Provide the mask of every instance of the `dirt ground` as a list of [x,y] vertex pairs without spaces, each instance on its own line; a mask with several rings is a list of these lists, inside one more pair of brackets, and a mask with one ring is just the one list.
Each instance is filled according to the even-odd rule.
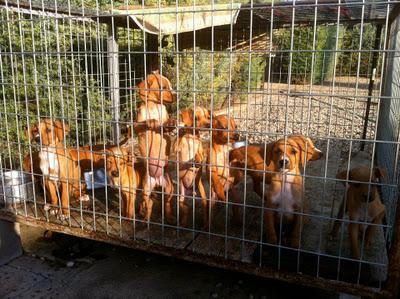
[[30,227],[22,226],[21,231],[22,240],[25,253],[20,257],[0,267],[0,298],[124,298],[128,297],[139,298],[287,298],[300,293],[308,298],[339,298],[338,294],[315,289],[296,286],[276,281],[267,280],[181,261],[175,259],[153,255],[142,252],[62,235],[54,235],[50,240],[43,237],[44,230]]

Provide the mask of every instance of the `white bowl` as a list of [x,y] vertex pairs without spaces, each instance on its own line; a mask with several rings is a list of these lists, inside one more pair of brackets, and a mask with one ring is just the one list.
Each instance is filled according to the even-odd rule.
[[24,200],[29,200],[33,199],[33,186],[31,178],[31,175],[28,174],[21,171],[12,170],[4,172],[0,175],[0,199],[4,200],[5,204],[8,205],[15,203],[19,203]]
[[242,147],[247,145],[247,143],[244,139],[243,141],[237,141],[233,143],[232,142],[232,146],[234,149]]

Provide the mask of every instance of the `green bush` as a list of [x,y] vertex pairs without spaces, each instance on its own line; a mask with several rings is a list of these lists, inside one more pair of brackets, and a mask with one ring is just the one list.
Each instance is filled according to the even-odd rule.
[[[337,33],[337,25],[322,25],[317,27],[315,48],[316,50],[314,59],[313,82],[317,84],[332,78],[334,67],[336,67],[336,76],[353,76],[357,75],[357,68],[359,57],[358,52],[346,52],[346,50],[359,50],[359,44],[361,32],[360,25],[349,27],[339,26],[338,44],[337,46],[338,52],[336,58],[336,66],[334,65],[335,59],[335,53]],[[312,57],[313,39],[313,27],[294,27],[293,46],[292,62],[291,79],[292,83],[309,83],[311,78]],[[273,67],[274,72],[280,75],[280,81],[287,80],[290,60],[289,52],[291,45],[291,29],[279,29],[274,31],[273,39],[273,43],[277,50],[278,56]],[[373,50],[376,27],[371,24],[365,24],[363,30],[362,50]],[[360,54],[360,67],[359,76],[365,76],[369,73],[371,52],[365,51]]]
[[[75,144],[77,133],[80,140],[87,141],[87,127],[91,126],[92,131],[101,133],[102,123],[97,120],[102,119],[101,114],[102,108],[106,109],[105,120],[110,120],[110,115],[107,111],[107,107],[111,107],[109,98],[103,93],[99,83],[94,74],[85,74],[85,55],[75,55],[72,60],[71,53],[76,53],[79,46],[80,52],[85,41],[89,44],[92,38],[89,34],[84,41],[82,33],[83,28],[73,25],[73,35],[81,38],[69,39],[70,33],[69,23],[64,24],[59,21],[57,28],[55,19],[40,19],[34,16],[32,21],[9,22],[8,26],[3,21],[0,36],[0,47],[2,55],[1,65],[2,89],[0,90],[2,102],[0,106],[0,154],[9,155],[8,145],[11,150],[11,155],[18,156],[18,150],[26,151],[26,141],[23,133],[27,125],[28,118],[30,123],[36,122],[38,115],[45,117],[64,118],[71,128],[71,138],[67,139],[69,144]],[[15,19],[19,16],[9,12],[9,19]],[[46,25],[46,40],[44,40],[43,29]],[[22,148],[18,146],[18,141],[22,142]],[[5,19],[5,10],[1,11]]]
[[[371,56],[371,52],[365,51],[360,54],[356,52],[346,52],[346,50],[359,50],[360,45],[361,27],[360,25],[354,25],[356,26],[346,28],[343,37],[342,48],[344,52],[340,56],[338,64],[341,68],[341,73],[344,75],[349,75],[356,76],[357,74],[358,61],[360,55],[360,64],[359,75],[364,77],[368,75],[370,71]],[[363,31],[363,35],[361,49],[364,50],[370,50],[374,49],[376,29],[375,25],[368,23],[364,24]]]

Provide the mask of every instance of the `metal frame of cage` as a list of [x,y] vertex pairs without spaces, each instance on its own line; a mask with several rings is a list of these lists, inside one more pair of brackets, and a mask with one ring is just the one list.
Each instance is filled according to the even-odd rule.
[[[322,198],[337,196],[337,179],[328,174],[337,141],[343,142],[342,165],[349,170],[353,151],[367,151],[388,169],[390,179],[386,182],[370,182],[369,186],[378,185],[387,208],[386,222],[378,225],[385,242],[382,251],[389,251],[386,262],[362,260],[356,261],[342,254],[346,230],[342,228],[338,253],[334,254],[322,251],[324,232],[322,226],[318,230],[318,248],[312,250],[301,248],[289,248],[280,243],[274,246],[278,251],[278,265],[266,266],[263,261],[263,247],[268,245],[263,238],[263,221],[264,203],[256,204],[248,201],[248,169],[244,167],[243,203],[232,203],[227,199],[219,213],[223,223],[222,231],[196,229],[196,195],[188,196],[193,205],[192,228],[167,224],[162,216],[159,222],[124,218],[121,213],[121,190],[117,191],[117,212],[111,213],[112,197],[106,187],[103,206],[93,199],[91,210],[85,210],[81,202],[78,207],[69,206],[70,219],[62,223],[41,210],[41,202],[33,184],[33,201],[24,199],[18,204],[13,199],[12,210],[0,210],[0,218],[74,235],[181,258],[214,266],[315,287],[327,288],[368,296],[395,297],[398,291],[400,250],[398,184],[399,129],[396,121],[399,115],[396,79],[397,48],[395,42],[399,10],[397,1],[367,2],[345,2],[337,1],[298,2],[242,5],[240,12],[245,11],[248,37],[243,48],[234,47],[244,40],[235,41],[233,22],[228,25],[228,44],[225,50],[214,49],[218,28],[212,24],[209,39],[210,84],[208,90],[196,88],[196,57],[204,52],[196,50],[197,31],[186,33],[184,42],[191,44],[193,50],[181,50],[178,46],[169,53],[176,58],[176,74],[177,108],[173,115],[178,118],[181,109],[179,93],[187,93],[196,107],[199,93],[209,93],[211,111],[223,111],[240,122],[240,132],[248,144],[261,141],[264,145],[282,136],[286,138],[292,133],[302,133],[323,144],[326,153],[320,174],[307,174],[308,162],[302,175],[307,180],[318,180],[322,186]],[[150,73],[148,61],[152,55],[157,57],[156,67],[162,75],[166,75],[164,62],[166,54],[158,48],[163,42],[161,33],[155,37],[131,28],[128,13],[122,15],[113,13],[114,2],[110,2],[111,12],[103,14],[97,1],[94,9],[86,9],[83,1],[78,9],[68,0],[62,9],[56,3],[3,1],[2,5],[1,22],[3,37],[7,44],[0,47],[0,66],[2,95],[1,122],[1,143],[0,170],[22,169],[24,155],[40,148],[23,139],[23,129],[42,117],[59,118],[65,123],[75,124],[75,135],[68,138],[73,147],[88,145],[91,152],[94,144],[110,141],[117,145],[120,140],[121,127],[135,123],[136,90],[132,87]],[[313,74],[319,52],[333,57],[332,79],[327,82],[314,83]],[[309,83],[297,84],[292,82],[294,58],[309,52],[311,59],[307,68],[311,73]],[[340,49],[341,25],[360,24],[360,37],[355,49]],[[232,87],[234,58],[241,55],[247,57],[247,82],[241,90]],[[347,75],[356,81],[341,89],[339,56],[342,52],[356,57],[355,69]],[[222,53],[228,61],[228,86],[222,91],[215,88],[215,59]],[[386,279],[372,286],[362,281],[363,265],[383,267],[387,273]],[[252,59],[258,55],[264,55],[267,65],[261,86],[252,87]],[[327,23],[335,29],[333,49],[318,49],[319,27]],[[192,56],[192,85],[180,87],[180,59],[182,55]],[[229,209],[233,204],[243,208],[242,228],[238,235],[230,235]],[[311,49],[295,48],[297,35],[294,30],[309,26],[312,37]],[[253,240],[246,233],[247,211],[258,210],[261,215],[256,224],[260,230]],[[367,23],[378,24],[372,49],[363,49],[363,31]],[[289,49],[274,49],[274,30],[281,28],[289,34]],[[356,264],[356,279],[349,282],[340,275],[346,261]],[[322,275],[324,260],[338,259],[335,278]],[[316,258],[316,272],[302,273],[303,258],[306,253]],[[340,107],[346,121],[342,124],[334,120],[335,100],[345,98],[345,107]],[[328,224],[334,219],[333,208],[327,215],[321,206],[321,213],[306,215]],[[295,269],[288,270],[284,265],[284,251],[295,251]],[[257,33],[267,34],[267,48],[257,48],[252,42]],[[254,130],[258,122],[257,110],[267,111],[262,130]],[[213,103],[219,93],[226,95],[227,107],[221,109]],[[259,252],[254,261],[243,260],[244,252],[250,243],[253,253]],[[194,241],[202,234],[207,242],[199,243],[208,248],[196,248]],[[319,20],[319,10],[329,11],[330,20]],[[280,88],[273,80],[275,63],[280,67],[278,73]],[[361,64],[367,54],[368,70],[366,74],[361,74]],[[126,222],[133,227],[133,238],[126,238]],[[356,19],[347,18],[346,12],[353,7],[358,15]],[[213,252],[213,242],[221,242],[218,255]],[[158,1],[158,12],[148,13],[159,17],[164,13]],[[245,102],[233,103],[234,96],[244,96]],[[212,15],[216,12],[214,0],[207,12]],[[135,38],[139,40],[143,49],[133,48]],[[195,24],[196,5],[189,9]],[[157,192],[163,208],[164,194],[162,190]],[[288,60],[286,73],[282,69],[282,59]],[[46,104],[49,108],[48,115],[39,108]],[[179,205],[175,204],[176,216],[179,224]],[[232,258],[234,249],[240,252],[237,259]],[[135,226],[141,224],[147,226],[139,232]],[[308,18],[299,16],[298,11],[308,13]],[[179,45],[180,34],[175,34],[175,43]],[[292,118],[300,109],[301,119]],[[2,176],[2,193],[7,188]],[[150,235],[151,230],[157,230],[157,237]],[[275,116],[277,110],[283,110],[282,116]],[[340,134],[331,133],[339,127]],[[175,8],[177,16],[179,6],[177,1]],[[370,170],[375,165],[371,157]],[[331,185],[335,185],[334,191],[328,191]],[[92,199],[98,196],[91,190]],[[261,15],[267,18],[256,21]],[[317,87],[326,84],[327,89]],[[67,106],[72,98],[72,107]],[[81,59],[76,65],[74,59]],[[343,220],[343,226],[350,221]],[[233,8],[226,10],[232,14]],[[325,114],[328,119],[320,119]],[[301,100],[300,108],[296,103]]]

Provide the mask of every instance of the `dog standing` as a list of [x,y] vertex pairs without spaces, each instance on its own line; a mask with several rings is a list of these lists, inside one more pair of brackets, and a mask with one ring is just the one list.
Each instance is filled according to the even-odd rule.
[[143,180],[143,204],[141,207],[141,213],[148,222],[151,218],[153,202],[150,196],[155,187],[164,187],[164,191],[166,196],[165,203],[165,211],[168,223],[172,223],[173,219],[171,203],[172,195],[174,189],[172,181],[168,173],[168,159],[171,142],[169,136],[164,132],[168,131],[168,126],[176,124],[170,120],[165,104],[174,103],[176,95],[173,91],[170,82],[166,77],[162,76],[157,73],[149,74],[146,79],[138,84],[139,96],[142,101],[138,109],[137,123],[133,126],[138,136],[138,145],[141,156],[146,159],[145,164],[147,168]]
[[58,205],[59,194],[61,202],[62,213],[58,215],[64,221],[68,216],[68,204],[70,196],[83,201],[89,201],[88,195],[85,194],[81,196],[81,192],[80,185],[84,194],[86,189],[84,183],[79,184],[81,177],[81,172],[78,161],[77,153],[69,148],[65,149],[63,144],[64,136],[68,134],[70,130],[68,125],[59,120],[41,119],[38,123],[32,124],[26,133],[31,142],[41,144],[41,149],[39,153],[39,166],[44,178],[44,186],[47,195],[50,200],[51,207],[48,203],[44,208],[51,211],[49,212],[54,215],[58,213],[58,210],[54,208]]
[[106,166],[107,174],[110,179],[110,182],[113,187],[120,188],[123,201],[121,212],[122,210],[122,215],[130,219],[135,219],[135,205],[138,189],[142,189],[143,175],[145,172],[145,166],[143,161],[135,162],[133,156],[126,147],[119,146],[115,146],[108,149],[107,150]]
[[290,245],[298,249],[300,245],[300,234],[302,229],[302,225],[307,222],[308,218],[300,214],[307,214],[309,206],[308,201],[304,196],[302,170],[306,161],[317,160],[322,157],[322,152],[316,148],[310,138],[298,135],[286,137],[287,139],[281,139],[271,144],[267,154],[266,162],[274,172],[271,175],[271,183],[267,190],[266,199],[266,209],[264,216],[268,243],[277,244],[278,240],[276,229],[280,224],[281,217],[284,228],[288,228],[290,236]]
[[[229,118],[225,115],[217,115],[212,120],[212,147],[207,149],[208,153],[207,164],[207,173],[211,175],[211,198],[210,203],[212,208],[217,200],[226,201],[226,193],[235,183],[235,179],[230,172],[229,153],[231,151],[232,147],[231,143],[236,141],[240,138],[237,132],[237,126],[233,118]],[[204,215],[204,224],[206,228],[209,223],[209,218],[207,206],[207,201],[203,201]],[[233,202],[238,202],[238,200],[236,192],[229,192],[230,196],[232,196]],[[237,207],[233,205],[234,219],[238,220]]]
[[192,195],[193,191],[195,196],[198,189],[203,202],[207,200],[205,189],[201,179],[202,173],[202,165],[205,154],[202,141],[200,135],[199,128],[209,128],[211,115],[210,111],[202,107],[196,107],[195,109],[189,108],[182,111],[180,115],[184,127],[179,130],[179,137],[176,141],[174,147],[176,154],[179,171],[179,186],[180,190],[179,201],[179,205],[181,213],[180,222],[180,226],[187,226],[189,207],[185,204],[185,197]]
[[[379,179],[385,177],[386,172],[382,169],[378,167],[372,168],[372,176],[370,181],[370,168],[362,165],[351,169],[348,174],[348,180],[346,193],[347,195],[342,201],[338,213],[337,218],[334,223],[330,236],[331,240],[336,237],[344,214],[348,213],[350,221],[348,225],[348,230],[350,238],[353,259],[360,259],[359,234],[363,226],[360,222],[366,222],[365,243],[365,247],[370,247],[375,228],[374,225],[380,225],[385,214],[385,207],[381,201],[377,186],[369,183],[377,183]],[[343,180],[347,180],[347,170],[337,173],[336,178]],[[372,222],[373,225],[367,225]]]

